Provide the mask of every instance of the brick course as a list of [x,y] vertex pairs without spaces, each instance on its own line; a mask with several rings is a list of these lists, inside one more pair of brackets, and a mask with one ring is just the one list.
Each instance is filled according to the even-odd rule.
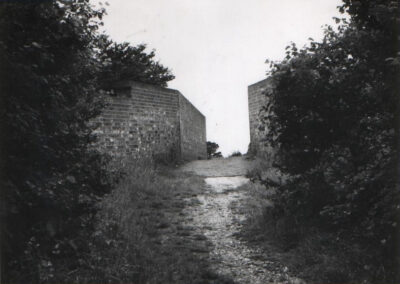
[[205,118],[179,91],[162,87],[130,81],[115,84],[115,96],[108,98],[108,105],[94,121],[97,127],[95,132],[98,136],[97,147],[106,152],[116,157],[149,157],[165,159],[190,160],[201,158],[206,158]]
[[180,95],[179,100],[180,112],[179,110],[180,118],[181,148],[181,153],[184,158],[188,160],[203,159],[207,158],[206,143],[206,137],[205,118],[184,96]]

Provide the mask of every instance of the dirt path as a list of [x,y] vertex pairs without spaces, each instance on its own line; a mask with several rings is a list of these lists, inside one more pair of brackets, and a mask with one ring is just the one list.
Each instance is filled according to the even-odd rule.
[[[198,253],[204,253],[204,241],[208,242],[208,254],[204,256],[213,272],[221,279],[232,279],[228,283],[247,284],[284,283],[304,283],[300,280],[291,276],[286,266],[272,259],[255,246],[250,246],[238,237],[240,230],[247,217],[248,208],[245,207],[249,205],[248,200],[251,196],[251,184],[245,176],[247,170],[252,167],[252,162],[241,157],[190,162],[178,170],[180,171],[203,177],[204,181],[203,190],[196,195],[197,201],[193,203],[193,196],[185,199],[185,207],[182,212],[184,217],[181,222],[191,231],[191,235],[200,236],[196,245],[196,239],[192,245],[202,248]],[[221,283],[217,279],[214,283]]]
[[233,157],[231,158],[220,158],[209,160],[200,160],[191,162],[186,164],[179,169],[180,171],[194,174],[198,176],[207,177],[221,177],[242,176],[246,175],[246,172],[253,167],[253,162],[244,158],[246,157]]

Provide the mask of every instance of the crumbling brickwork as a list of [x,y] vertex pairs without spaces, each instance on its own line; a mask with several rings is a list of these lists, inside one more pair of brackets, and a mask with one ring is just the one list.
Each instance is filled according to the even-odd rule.
[[115,96],[109,97],[109,104],[95,121],[97,128],[95,132],[98,136],[97,146],[104,151],[118,157],[150,157],[158,159],[175,160],[190,160],[199,158],[204,159],[206,154],[205,118],[179,91],[147,84],[128,81],[115,85]]

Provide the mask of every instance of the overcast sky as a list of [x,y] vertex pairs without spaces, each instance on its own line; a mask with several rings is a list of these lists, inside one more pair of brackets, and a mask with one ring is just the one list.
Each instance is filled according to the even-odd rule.
[[167,85],[171,88],[177,89],[187,98],[207,117],[207,140],[218,143],[223,154],[228,155],[236,150],[246,153],[249,142],[249,130],[247,92],[247,86],[265,78],[267,68],[266,59],[279,60],[284,57],[285,47],[292,41],[302,47],[310,36],[316,40],[322,38],[322,25],[333,24],[332,17],[336,16],[341,17],[336,7],[341,4],[341,0],[160,0],[108,0],[107,15],[104,19],[106,33],[119,42],[126,41],[135,44],[146,43],[149,51],[155,48],[158,60],[172,71],[176,78]]

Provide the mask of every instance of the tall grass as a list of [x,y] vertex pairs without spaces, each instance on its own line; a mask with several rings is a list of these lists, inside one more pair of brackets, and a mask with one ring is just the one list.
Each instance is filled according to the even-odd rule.
[[198,283],[207,267],[193,255],[176,234],[176,227],[180,225],[179,217],[184,207],[184,202],[180,196],[186,190],[185,186],[193,185],[198,181],[175,173],[165,165],[161,171],[148,161],[137,162],[124,164],[126,175],[115,189],[99,203],[99,212],[96,217],[96,229],[91,240],[89,241],[90,251],[86,259],[82,259],[82,266],[72,271],[68,277],[67,281],[73,283],[133,283],[137,284],[170,283]]

